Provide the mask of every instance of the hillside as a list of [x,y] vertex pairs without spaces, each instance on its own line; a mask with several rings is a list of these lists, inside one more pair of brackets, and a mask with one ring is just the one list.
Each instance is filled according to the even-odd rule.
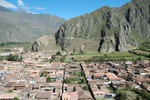
[[32,41],[43,35],[51,34],[52,33],[57,32],[58,28],[64,23],[64,19],[60,18],[56,16],[53,16],[45,14],[38,14],[20,13],[14,12],[6,8],[0,6],[0,42],[27,42]]
[[149,28],[150,22],[150,4],[149,0],[132,0],[130,3],[126,4],[121,7],[117,8],[103,7],[92,12],[92,13],[77,17],[74,18],[65,22],[59,29],[57,33],[55,34],[56,40],[57,45],[58,45],[64,50],[70,51],[74,50],[93,51],[97,51],[105,53],[106,52],[112,52],[117,51],[122,52],[131,50],[137,48],[144,41],[150,39],[150,26]]

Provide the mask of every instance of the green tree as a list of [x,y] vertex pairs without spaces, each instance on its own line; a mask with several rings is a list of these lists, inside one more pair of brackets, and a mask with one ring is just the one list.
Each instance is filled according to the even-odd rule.
[[86,85],[81,89],[86,90],[88,91],[89,90],[88,85]]
[[65,57],[63,56],[64,57],[60,58],[60,61],[63,62],[65,61]]
[[76,87],[74,85],[73,90],[74,93],[76,91]]
[[15,97],[14,100],[19,100],[19,98],[17,97]]
[[116,95],[115,99],[118,100],[126,100],[127,96],[125,91],[123,90],[118,90],[116,94]]
[[37,41],[35,41],[32,46],[32,50],[33,52],[37,52],[38,50],[38,45]]
[[55,54],[57,55],[61,55],[61,52],[59,51]]
[[7,56],[7,60],[10,61],[22,61],[22,56],[17,55],[13,55],[11,54]]
[[136,100],[142,100],[140,96],[138,95],[137,94]]
[[48,83],[52,82],[52,81],[51,77],[47,77],[46,82]]
[[47,77],[47,73],[43,72],[40,74],[40,77]]

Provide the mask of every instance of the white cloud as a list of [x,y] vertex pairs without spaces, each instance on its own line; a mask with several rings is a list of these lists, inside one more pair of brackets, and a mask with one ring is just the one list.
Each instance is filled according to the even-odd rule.
[[43,7],[36,7],[37,10],[45,10],[45,8]]
[[23,0],[17,0],[18,6],[20,7],[24,7],[24,3]]
[[32,14],[37,14],[34,12],[29,12]]
[[4,0],[0,0],[0,6],[7,7],[5,8],[10,8],[17,9],[17,7],[13,4]]
[[17,0],[18,8],[18,12],[29,13],[33,13],[30,11],[30,7],[25,5],[23,1],[24,0]]

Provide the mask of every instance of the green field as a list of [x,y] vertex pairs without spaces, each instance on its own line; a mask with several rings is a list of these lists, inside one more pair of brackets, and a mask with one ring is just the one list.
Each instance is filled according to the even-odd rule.
[[0,43],[0,51],[3,52],[9,52],[10,50],[10,48],[21,47],[25,49],[25,51],[31,50],[32,44],[31,42],[24,42],[26,43],[20,42],[10,42],[6,43]]
[[68,56],[67,57],[68,60],[69,58],[72,59],[72,58],[76,60],[77,61],[94,62],[113,61],[123,61],[132,60],[130,61],[137,60],[148,59],[147,57],[141,56],[127,52],[121,52],[107,53],[103,54],[98,52],[83,52],[85,53],[72,54]]

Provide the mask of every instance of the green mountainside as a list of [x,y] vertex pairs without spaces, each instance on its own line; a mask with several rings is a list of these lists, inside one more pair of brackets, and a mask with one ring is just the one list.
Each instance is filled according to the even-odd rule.
[[64,23],[64,19],[60,18],[56,16],[53,16],[45,14],[38,14],[20,13],[14,12],[6,8],[0,6],[0,42],[27,42],[32,41],[43,35],[45,35],[57,32],[58,28]]

